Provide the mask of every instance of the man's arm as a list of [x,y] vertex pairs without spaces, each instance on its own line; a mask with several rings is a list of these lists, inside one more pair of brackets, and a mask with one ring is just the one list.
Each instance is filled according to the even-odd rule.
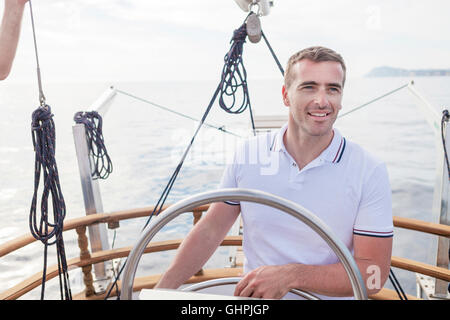
[[28,0],[5,0],[4,12],[0,29],[0,80],[6,79],[10,72],[15,55],[19,37],[22,18],[25,4]]
[[[256,269],[247,274],[236,286],[235,295],[251,297],[280,299],[293,288],[301,289],[306,291],[329,296],[352,296],[353,292],[350,281],[342,264],[337,263],[329,265],[316,265],[290,264],[278,266],[264,266]],[[381,238],[357,235],[354,235],[354,258],[360,271],[369,295],[377,293],[383,286],[389,274],[392,246],[392,237],[388,238]]]
[[210,207],[206,215],[202,217],[190,232],[180,246],[178,250],[175,258],[166,272],[161,278],[155,288],[167,288],[176,289],[197,272],[201,269],[222,241],[240,213],[240,206],[233,206],[223,203],[213,203]]

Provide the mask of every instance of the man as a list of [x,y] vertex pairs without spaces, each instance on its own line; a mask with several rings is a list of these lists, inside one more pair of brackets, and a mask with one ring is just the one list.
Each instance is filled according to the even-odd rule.
[[4,5],[4,12],[0,29],[0,80],[3,80],[7,78],[10,72],[15,55],[20,34],[21,22],[25,5],[28,0],[5,0]]
[[[288,62],[282,93],[284,105],[289,108],[288,123],[275,134],[261,135],[245,142],[236,152],[233,163],[226,168],[222,180],[221,187],[233,187],[263,190],[298,203],[315,214],[327,224],[352,252],[370,294],[378,293],[386,280],[389,272],[393,231],[390,185],[385,165],[355,144],[348,141],[333,126],[341,106],[346,69],[342,56],[329,49],[321,47],[311,47],[294,54]],[[343,266],[325,242],[307,226],[288,215],[257,203],[213,203],[205,217],[200,220],[182,243],[175,259],[158,284],[156,288],[177,288],[201,268],[220,243],[241,211],[244,225],[243,246],[245,256],[244,271],[245,275],[235,288],[235,295],[248,297],[281,299],[293,288],[316,293],[324,298],[352,296],[352,288]]]

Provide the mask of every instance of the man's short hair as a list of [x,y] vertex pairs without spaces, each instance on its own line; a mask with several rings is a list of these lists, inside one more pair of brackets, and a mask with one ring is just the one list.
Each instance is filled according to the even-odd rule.
[[288,61],[284,76],[285,82],[285,87],[288,88],[292,82],[292,67],[298,62],[302,60],[307,59],[316,62],[334,61],[340,63],[342,67],[344,74],[343,81],[343,85],[345,84],[346,76],[346,68],[345,63],[341,55],[331,49],[324,47],[318,46],[314,46],[302,50],[292,55]]

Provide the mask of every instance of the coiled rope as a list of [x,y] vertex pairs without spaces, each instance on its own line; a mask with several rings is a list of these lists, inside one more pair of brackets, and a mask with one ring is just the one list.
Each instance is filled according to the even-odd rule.
[[[222,72],[222,78],[220,86],[219,106],[228,113],[237,114],[244,112],[249,107],[251,107],[248,91],[247,74],[243,61],[243,46],[247,35],[246,26],[245,22],[239,29],[235,30],[231,41],[232,45],[231,48],[224,58],[224,66]],[[236,107],[236,94],[240,88],[242,91],[242,99],[239,107]],[[231,104],[227,104],[225,97],[231,97]]]
[[[40,107],[32,113],[32,132],[33,144],[35,152],[35,167],[34,190],[30,212],[29,222],[31,232],[34,238],[41,241],[44,245],[44,262],[41,299],[44,299],[45,286],[47,262],[47,253],[49,245],[56,244],[58,261],[58,266],[60,283],[61,299],[63,299],[63,295],[62,288],[64,287],[65,299],[70,300],[71,296],[67,266],[64,247],[63,234],[63,223],[66,213],[65,204],[59,180],[58,171],[55,159],[55,128],[50,106],[46,105],[46,108]],[[40,209],[41,213],[38,224],[37,211],[37,206],[38,190],[40,182],[41,170],[43,175],[43,190]],[[52,199],[53,217],[53,223],[49,221],[49,213],[48,202],[50,194]]]
[[[44,262],[41,291],[41,300],[44,299],[46,276],[48,246],[56,244],[61,299],[71,300],[72,298],[63,238],[63,223],[66,213],[66,209],[63,195],[61,189],[55,157],[56,142],[55,133],[55,127],[50,107],[45,102],[45,97],[43,93],[40,72],[32,8],[30,0],[29,2],[33,32],[37,65],[37,70],[39,89],[39,96],[40,106],[32,114],[32,138],[35,154],[35,165],[34,188],[29,219],[29,224],[31,233],[36,240],[40,240],[44,245]],[[37,211],[38,192],[42,170],[43,178],[43,190],[40,205],[40,218],[38,224]],[[49,210],[48,203],[50,194],[53,213],[53,223],[49,219]]]
[[86,137],[89,153],[90,164],[92,177],[94,179],[100,178],[101,179],[107,179],[113,170],[112,162],[106,148],[103,135],[102,127],[103,121],[101,116],[97,111],[85,112],[79,111],[74,116],[74,121],[78,124],[84,124],[86,133]]
[[[247,79],[247,73],[243,61],[243,48],[247,35],[247,28],[245,20],[239,29],[234,31],[231,41],[232,46],[224,58],[224,66],[222,72],[222,77],[219,86],[220,93],[219,98],[219,105],[225,112],[233,114],[239,114],[249,109],[252,127],[254,134],[256,134],[252,109],[249,95]],[[241,91],[241,97],[240,104],[238,103],[237,96],[238,91]],[[251,12],[247,17],[250,16]]]

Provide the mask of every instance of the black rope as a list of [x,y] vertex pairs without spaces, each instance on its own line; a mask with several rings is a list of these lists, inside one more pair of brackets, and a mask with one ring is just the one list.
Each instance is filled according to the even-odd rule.
[[[232,45],[231,48],[224,58],[225,63],[222,72],[222,78],[220,86],[219,84],[220,89],[219,106],[228,113],[239,114],[245,111],[250,105],[250,101],[248,92],[247,77],[247,73],[243,63],[242,53],[243,55],[243,46],[247,37],[246,24],[244,23],[239,29],[235,30],[231,41]],[[240,105],[237,107],[237,103],[236,96],[239,89],[242,91],[242,97]],[[231,96],[230,103],[224,99]]]
[[84,124],[86,132],[86,136],[89,152],[92,175],[93,179],[107,179],[112,172],[113,168],[111,160],[106,148],[103,136],[102,127],[103,120],[100,114],[94,110],[90,112],[77,112],[74,117],[74,121],[79,124]]
[[[207,108],[205,113],[200,121],[200,123],[187,148],[184,153],[182,158],[176,168],[168,182],[159,199],[152,212],[146,222],[142,230],[146,228],[149,223],[154,215],[157,215],[161,212],[165,202],[180,171],[187,155],[194,142],[195,138],[199,131],[214,103],[220,90],[218,86]],[[117,275],[114,282],[111,286],[108,292],[105,297],[105,301],[109,297],[112,291],[113,287],[115,287],[120,276],[125,267],[127,260],[126,260],[121,269]],[[117,299],[120,300],[120,294],[117,290]]]
[[284,70],[280,62],[270,44],[265,35],[263,31],[261,31],[262,36],[264,40],[276,63],[282,75],[283,77],[284,75]]
[[447,150],[446,145],[445,135],[444,130],[446,125],[444,124],[449,121],[450,117],[449,112],[446,108],[446,110],[443,110],[443,114],[441,120],[441,135],[446,164],[448,176],[450,181],[450,168]]
[[[43,272],[41,290],[41,300],[44,299],[47,265],[48,246],[56,244],[61,299],[71,300],[72,298],[64,245],[63,234],[63,223],[66,213],[65,203],[61,190],[55,156],[56,141],[55,136],[55,128],[50,106],[46,104],[42,87],[42,83],[39,62],[35,28],[31,0],[29,4],[36,60],[40,107],[33,112],[32,117],[32,136],[35,153],[35,168],[34,191],[31,206],[29,220],[29,225],[31,233],[36,240],[40,240],[44,245],[44,257]],[[41,174],[41,170],[43,174],[43,191],[40,206],[40,220],[37,225],[37,197]],[[48,206],[48,201],[50,194],[52,199],[53,217],[53,223],[49,221]]]
[[395,275],[391,267],[390,270],[389,278],[396,292],[400,299],[401,300],[408,300],[408,299],[405,293]]
[[[47,264],[47,258],[48,246],[56,244],[61,297],[61,299],[72,300],[63,238],[63,223],[66,213],[66,209],[64,199],[61,190],[55,156],[55,128],[50,106],[46,105],[44,107],[40,107],[33,112],[32,117],[32,136],[35,153],[35,168],[34,191],[30,212],[29,221],[31,233],[36,240],[40,240],[44,245],[44,263],[41,295],[41,299],[45,299],[44,298]],[[39,223],[37,217],[37,202],[41,171],[43,175],[43,191],[40,206],[40,218]],[[51,194],[53,213],[53,222],[49,222],[49,214],[48,201]]]
[[[248,108],[249,110],[253,133],[256,134],[247,81],[247,73],[243,61],[243,48],[247,35],[247,30],[246,21],[238,29],[234,31],[233,36],[230,42],[232,44],[230,49],[224,57],[224,65],[222,72],[221,82],[219,85],[220,90],[219,101],[219,106],[228,113],[235,114],[239,114],[243,112]],[[241,101],[239,105],[237,95],[240,90]]]

